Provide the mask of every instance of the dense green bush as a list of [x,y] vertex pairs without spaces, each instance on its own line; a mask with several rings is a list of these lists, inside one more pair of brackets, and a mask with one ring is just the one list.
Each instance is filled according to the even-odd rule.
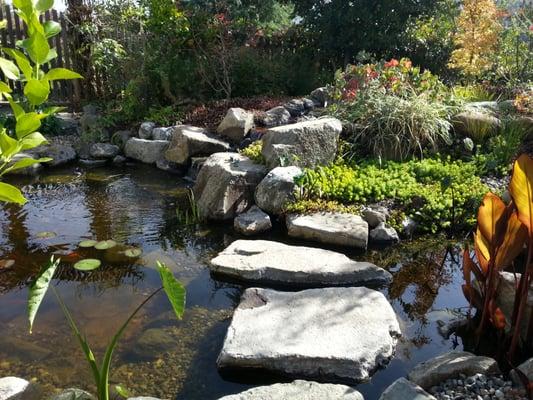
[[408,215],[420,224],[421,231],[435,232],[441,229],[459,229],[472,226],[475,222],[475,212],[482,197],[488,190],[478,177],[476,164],[472,162],[453,161],[449,158],[443,160],[435,158],[420,161],[416,160],[401,163],[389,161],[381,165],[374,161],[367,161],[357,165],[337,164],[306,171],[298,181],[307,198],[320,198],[339,201],[345,204],[365,204],[387,200],[391,200]]

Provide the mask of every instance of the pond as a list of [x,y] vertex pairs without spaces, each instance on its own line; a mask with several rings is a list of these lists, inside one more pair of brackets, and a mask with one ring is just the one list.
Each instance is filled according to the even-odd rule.
[[[38,177],[17,178],[15,182],[22,186],[29,201],[25,206],[0,206],[0,259],[15,259],[15,267],[0,271],[0,376],[16,376],[37,381],[49,391],[59,388],[76,387],[93,390],[90,372],[54,297],[50,294],[45,298],[31,336],[28,332],[26,305],[29,283],[52,254],[62,255],[64,260],[54,283],[98,356],[115,331],[129,314],[159,283],[155,260],[164,261],[187,288],[187,309],[183,321],[176,321],[164,296],[158,296],[138,314],[128,329],[115,354],[111,382],[127,388],[132,394],[153,396],[170,399],[213,399],[261,384],[283,380],[268,375],[219,374],[215,363],[234,309],[244,287],[234,283],[220,282],[211,278],[207,264],[213,256],[239,237],[229,223],[194,226],[183,224],[175,210],[187,207],[188,182],[152,167],[129,165],[123,167],[88,169],[70,167],[46,172]],[[453,309],[465,309],[467,304],[462,295],[458,249],[441,238],[428,237],[411,243],[405,243],[386,249],[371,249],[363,254],[347,253],[354,258],[372,261],[390,271],[395,276],[392,285],[384,291],[398,314],[404,335],[397,348],[396,356],[386,369],[377,371],[370,382],[357,386],[367,400],[377,399],[385,387],[408,372],[415,364],[448,350],[462,348],[461,338],[454,336],[447,340],[439,334],[437,320],[446,316]],[[84,239],[112,240],[142,248],[143,255],[134,261],[115,260],[111,253],[103,256],[103,266],[94,272],[79,272],[70,264],[84,255],[77,244]],[[304,244],[287,238],[280,225],[270,233],[259,238],[295,244]]]

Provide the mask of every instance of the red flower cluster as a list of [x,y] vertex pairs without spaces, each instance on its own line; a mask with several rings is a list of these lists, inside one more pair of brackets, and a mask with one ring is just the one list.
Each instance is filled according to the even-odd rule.
[[384,68],[398,67],[397,66],[399,65],[399,61],[396,59],[392,58],[392,59],[384,64]]

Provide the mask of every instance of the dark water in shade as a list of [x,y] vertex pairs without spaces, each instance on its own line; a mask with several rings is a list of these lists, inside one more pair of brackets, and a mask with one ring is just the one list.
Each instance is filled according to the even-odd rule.
[[[24,207],[0,206],[0,259],[14,259],[17,266],[0,272],[0,376],[14,375],[37,381],[49,391],[70,386],[93,390],[90,372],[54,297],[49,293],[42,305],[33,333],[29,336],[26,315],[27,285],[52,254],[62,255],[68,261],[95,255],[79,250],[77,244],[83,239],[112,240],[142,248],[143,255],[132,263],[116,259],[112,252],[97,254],[104,262],[100,269],[90,273],[75,271],[69,262],[62,263],[54,284],[74,315],[79,327],[86,335],[97,356],[101,356],[107,342],[131,311],[158,286],[159,278],[154,267],[156,259],[165,262],[187,287],[187,310],[183,321],[175,321],[164,297],[158,296],[134,318],[115,354],[111,382],[128,388],[132,395],[150,395],[167,399],[213,399],[261,384],[283,380],[271,376],[220,375],[214,365],[233,311],[244,286],[216,281],[210,277],[206,261],[239,237],[228,224],[193,226],[182,225],[176,215],[176,208],[187,208],[187,182],[150,167],[127,166],[122,169],[101,169],[85,170],[73,167],[48,172],[37,178],[17,179],[29,201]],[[395,281],[383,292],[388,296],[400,319],[404,336],[397,348],[396,356],[386,369],[377,371],[370,382],[356,386],[368,400],[377,399],[385,387],[408,372],[415,364],[445,351],[462,347],[460,338],[445,339],[438,334],[436,321],[449,309],[463,308],[467,305],[461,293],[461,275],[456,254],[446,252],[447,243],[441,238],[426,238],[413,243],[406,243],[383,250],[372,249],[364,254],[350,253],[353,258],[370,260],[392,271]],[[286,237],[278,226],[274,232],[260,238],[300,244]],[[160,338],[159,345],[143,345],[142,333],[148,331]],[[54,232],[56,236],[42,239],[42,232]]]

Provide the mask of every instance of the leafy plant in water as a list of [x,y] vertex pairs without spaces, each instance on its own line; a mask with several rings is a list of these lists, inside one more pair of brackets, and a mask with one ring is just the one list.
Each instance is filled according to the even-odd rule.
[[192,225],[197,224],[203,221],[203,217],[201,215],[200,210],[195,199],[194,192],[190,189],[187,195],[188,207],[184,210],[177,208],[176,212],[178,219],[182,224],[188,225]]
[[[463,269],[465,282],[463,291],[470,304],[480,311],[481,316],[477,332],[480,336],[490,322],[500,332],[509,351],[508,358],[512,363],[521,340],[522,324],[527,319],[525,315],[529,291],[532,285],[533,267],[533,159],[524,154],[515,162],[509,190],[512,198],[509,204],[505,204],[499,197],[491,193],[486,194],[478,212],[478,226],[474,237],[476,262],[475,263],[468,249],[464,252]],[[522,271],[516,293],[512,316],[505,316],[502,310],[497,304],[497,294],[501,271],[505,270]],[[524,344],[530,344],[533,337],[533,316],[530,317]],[[525,258],[520,257],[526,248],[528,253]],[[509,336],[504,335],[506,329],[510,332]]]
[[[61,31],[61,25],[54,21],[48,21],[41,23],[39,18],[54,5],[54,0],[13,0],[13,6],[17,8],[17,13],[27,26],[27,38],[16,43],[19,49],[11,48],[2,48],[2,52],[11,58],[10,60],[0,56],[0,68],[6,78],[6,82],[0,80],[0,98],[6,98],[11,106],[16,122],[14,133],[14,137],[9,136],[7,128],[0,125],[0,179],[7,173],[28,167],[37,163],[50,161],[49,158],[34,159],[30,158],[24,158],[16,159],[16,155],[22,152],[39,146],[46,143],[44,136],[38,132],[43,120],[49,116],[57,113],[60,109],[56,107],[49,108],[38,112],[37,108],[46,102],[51,92],[51,83],[56,80],[75,79],[82,78],[79,74],[64,68],[53,68],[43,71],[42,67],[58,56],[56,50],[50,47],[49,40]],[[0,181],[0,201],[24,204],[26,200],[18,188]],[[18,101],[13,97],[11,89],[7,81],[18,82],[22,85],[23,92]],[[5,21],[1,21],[0,28],[5,27]]]
[[[28,315],[31,332],[39,307],[49,288],[51,288],[74,334],[77,338],[92,372],[93,378],[97,388],[97,396],[99,400],[109,400],[109,377],[113,352],[126,328],[140,310],[160,291],[164,291],[170,303],[177,318],[181,319],[185,309],[185,288],[180,282],[176,280],[168,267],[158,261],[157,265],[162,286],[147,297],[130,315],[112,338],[106,349],[102,364],[98,364],[85,335],[80,332],[67,306],[54,286],[50,286],[52,280],[60,261],[52,258],[48,265],[44,268],[29,289],[28,310]],[[119,386],[118,391],[122,393],[126,393],[123,388]]]

